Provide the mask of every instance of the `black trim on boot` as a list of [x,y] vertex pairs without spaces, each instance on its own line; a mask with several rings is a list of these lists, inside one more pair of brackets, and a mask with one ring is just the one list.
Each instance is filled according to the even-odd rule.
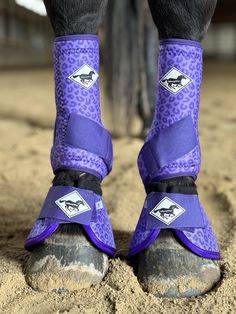
[[162,180],[158,182],[152,182],[148,185],[145,188],[147,194],[154,192],[176,193],[187,194],[198,194],[197,189],[194,178],[189,176],[181,176],[183,177],[178,177]]
[[79,188],[84,189],[90,190],[99,195],[102,195],[101,183],[97,177],[91,174],[84,172],[80,171],[68,170],[64,170],[55,174],[55,176],[52,182],[54,187],[55,186],[71,186]]

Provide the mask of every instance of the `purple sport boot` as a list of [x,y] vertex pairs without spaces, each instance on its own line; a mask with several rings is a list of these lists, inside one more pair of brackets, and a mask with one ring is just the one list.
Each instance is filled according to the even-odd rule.
[[42,207],[41,211],[25,243],[25,248],[32,253],[26,268],[27,281],[33,288],[42,290],[65,289],[71,290],[89,286],[98,283],[106,274],[108,267],[108,255],[115,256],[115,246],[113,234],[106,207],[102,195],[100,184],[104,177],[111,171],[113,156],[111,136],[101,123],[99,91],[99,44],[97,35],[71,35],[56,38],[54,42],[54,58],[55,90],[57,113],[54,134],[54,139],[51,154],[51,162],[55,178]]
[[187,40],[169,39],[160,41],[159,66],[156,109],[153,122],[150,131],[138,157],[138,164],[140,173],[147,195],[137,226],[132,239],[129,255],[135,260],[139,279],[145,290],[157,296],[184,297],[201,295],[210,290],[220,280],[220,270],[216,260],[221,259],[216,239],[206,214],[199,200],[195,181],[199,172],[201,155],[198,134],[198,119],[202,66],[202,48],[200,43]]

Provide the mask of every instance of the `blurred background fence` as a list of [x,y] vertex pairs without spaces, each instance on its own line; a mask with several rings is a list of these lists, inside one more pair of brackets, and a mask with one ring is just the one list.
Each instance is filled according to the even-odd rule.
[[[45,15],[45,11],[39,8],[44,8],[42,2],[38,0],[24,0],[26,1],[18,0],[19,1],[11,0],[0,0],[0,66],[3,67],[30,66],[51,65],[51,44],[52,32],[48,21]],[[28,9],[21,4],[27,5]],[[36,12],[31,10],[36,8]]]

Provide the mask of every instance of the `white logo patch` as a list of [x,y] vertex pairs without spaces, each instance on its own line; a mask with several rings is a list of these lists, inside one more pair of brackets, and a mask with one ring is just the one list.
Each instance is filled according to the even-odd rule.
[[69,79],[87,89],[88,89],[95,83],[99,76],[95,69],[94,69],[87,64],[85,64],[81,66],[81,67],[68,77],[68,79]]
[[96,205],[96,209],[98,209],[98,210],[103,208],[103,201],[101,200],[97,202],[96,201],[95,207]]
[[177,69],[177,68],[174,67],[169,71],[161,78],[159,82],[162,86],[173,94],[176,94],[184,88],[190,83],[192,82],[192,79],[189,77],[184,73]]
[[77,191],[72,191],[74,192],[69,193],[58,199],[55,202],[64,213],[70,218],[78,215],[84,212],[91,210],[91,208],[86,202],[83,198]]
[[185,209],[175,202],[167,197],[165,197],[148,213],[154,217],[167,225],[169,225],[170,224],[185,212]]

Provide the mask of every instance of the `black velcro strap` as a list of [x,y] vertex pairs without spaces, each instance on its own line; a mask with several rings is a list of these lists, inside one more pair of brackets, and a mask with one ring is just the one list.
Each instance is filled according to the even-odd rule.
[[153,182],[146,186],[145,189],[147,194],[154,192],[176,193],[185,194],[198,194],[196,185],[193,178],[191,177],[176,177],[178,178],[174,178],[161,181],[157,182]]
[[99,195],[103,195],[102,194],[101,184],[97,177],[91,174],[79,171],[68,170],[64,170],[55,174],[55,176],[53,180],[53,186],[71,186],[83,189],[90,190]]

